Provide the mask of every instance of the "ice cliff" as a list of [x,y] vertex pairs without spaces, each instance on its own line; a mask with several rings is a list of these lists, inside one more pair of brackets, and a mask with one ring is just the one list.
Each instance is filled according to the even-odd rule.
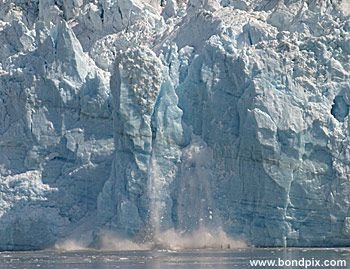
[[164,0],[160,1],[124,0],[0,0],[0,250],[38,249],[49,247],[65,239],[77,241],[86,246],[99,246],[101,234],[106,232],[138,242],[158,241],[157,235],[170,230],[184,235],[204,228],[210,231],[218,230],[257,246],[350,246],[350,75],[350,0],[221,0]]

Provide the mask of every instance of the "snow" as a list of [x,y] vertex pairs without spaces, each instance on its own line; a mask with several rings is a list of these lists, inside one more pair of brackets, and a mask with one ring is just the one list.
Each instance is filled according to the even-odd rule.
[[350,153],[347,148],[349,133],[350,22],[348,1],[315,0],[295,1],[240,0],[152,1],[71,0],[63,1],[31,0],[2,0],[0,14],[0,226],[0,250],[38,249],[56,245],[60,248],[86,248],[106,242],[107,248],[136,247],[188,247],[192,239],[207,235],[198,245],[220,245],[213,237],[243,245],[230,237],[244,240],[249,244],[260,246],[320,246],[349,245],[350,193],[349,165]]

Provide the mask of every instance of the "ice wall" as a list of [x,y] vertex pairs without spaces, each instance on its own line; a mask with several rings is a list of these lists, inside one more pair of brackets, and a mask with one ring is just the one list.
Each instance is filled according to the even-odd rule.
[[0,11],[0,207],[0,250],[45,248],[67,239],[85,247],[99,247],[106,236],[169,246],[163,240],[192,238],[194,231],[218,231],[218,239],[224,233],[259,246],[321,246],[350,245],[350,196],[348,136],[349,131],[350,87],[349,81],[350,25],[347,1],[267,1],[263,0],[183,1],[72,1],[4,1]]

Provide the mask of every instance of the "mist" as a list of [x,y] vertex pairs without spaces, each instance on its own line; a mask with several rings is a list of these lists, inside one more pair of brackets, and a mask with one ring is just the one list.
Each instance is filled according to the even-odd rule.
[[109,231],[101,231],[95,239],[88,243],[72,239],[68,239],[58,242],[54,245],[54,249],[62,251],[71,251],[92,249],[108,251],[121,251],[144,250],[162,249],[173,250],[200,249],[236,249],[247,248],[248,246],[244,241],[235,239],[229,236],[221,229],[216,230],[214,231],[203,227],[190,233],[179,232],[173,229],[168,230],[155,235],[152,239],[142,242],[138,242],[121,237]]

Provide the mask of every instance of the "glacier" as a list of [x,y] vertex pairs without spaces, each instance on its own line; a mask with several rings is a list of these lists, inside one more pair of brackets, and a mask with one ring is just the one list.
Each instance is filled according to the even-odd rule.
[[102,247],[104,240],[115,237],[123,244],[130,240],[135,243],[173,245],[163,240],[185,240],[185,246],[191,246],[189,241],[212,240],[213,235],[223,242],[229,236],[255,246],[350,246],[350,155],[349,146],[350,76],[350,2],[346,0],[161,0],[93,0],[3,0],[0,4],[0,237],[0,250],[31,250],[48,248],[63,242],[74,242],[83,247]]

